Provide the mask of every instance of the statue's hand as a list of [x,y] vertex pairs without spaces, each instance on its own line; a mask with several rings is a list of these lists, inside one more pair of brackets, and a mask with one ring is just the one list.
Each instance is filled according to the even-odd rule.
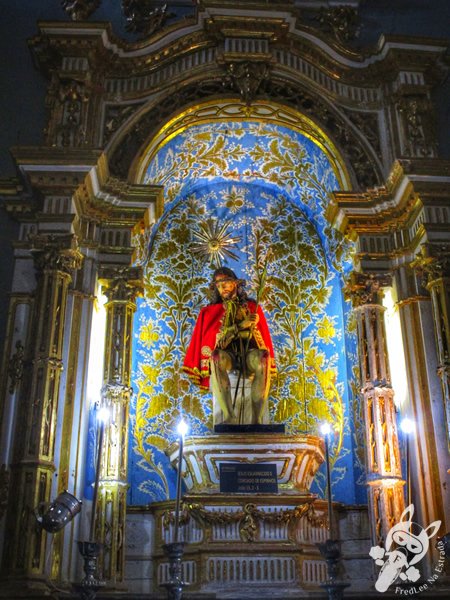
[[216,341],[216,347],[223,349],[225,349],[231,342],[235,337],[238,333],[238,327],[234,324],[224,328],[218,335]]
[[243,320],[239,323],[239,330],[248,329],[255,327],[259,321],[259,315],[256,313],[251,313]]

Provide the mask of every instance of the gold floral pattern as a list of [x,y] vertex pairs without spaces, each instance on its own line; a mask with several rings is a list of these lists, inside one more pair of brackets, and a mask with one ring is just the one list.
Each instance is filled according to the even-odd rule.
[[[311,141],[282,127],[248,123],[229,123],[190,128],[172,140],[156,155],[147,173],[146,182],[165,185],[166,211],[152,231],[145,270],[145,298],[139,301],[134,354],[134,377],[137,387],[131,413],[133,422],[130,453],[133,461],[132,476],[135,482],[135,503],[166,498],[174,493],[174,474],[163,451],[174,437],[176,423],[182,414],[188,418],[192,435],[205,435],[212,427],[211,394],[203,394],[179,371],[199,308],[207,302],[211,268],[208,254],[195,252],[199,234],[212,220],[240,241],[232,246],[237,259],[224,255],[221,259],[247,281],[250,292],[260,288],[261,268],[269,254],[262,304],[268,320],[275,346],[278,376],[271,389],[270,406],[272,420],[286,423],[288,432],[317,433],[323,419],[332,423],[335,435],[332,445],[333,482],[344,498],[353,501],[351,487],[342,478],[353,477],[353,411],[347,386],[352,365],[346,361],[343,349],[351,332],[345,323],[341,283],[342,273],[350,263],[351,244],[335,231],[330,231],[324,217],[330,190],[337,189],[337,180],[323,152]],[[324,478],[319,474],[315,481],[318,489],[324,489]]]

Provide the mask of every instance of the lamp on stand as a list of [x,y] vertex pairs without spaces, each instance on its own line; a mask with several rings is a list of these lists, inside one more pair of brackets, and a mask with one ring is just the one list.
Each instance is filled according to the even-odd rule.
[[78,549],[83,559],[83,568],[85,575],[80,583],[73,586],[82,600],[95,600],[98,589],[105,586],[106,582],[100,579],[97,572],[98,562],[98,558],[102,549],[102,545],[95,540],[95,524],[100,475],[103,444],[105,428],[111,417],[111,413],[109,407],[103,406],[97,412],[98,435],[95,477],[93,497],[89,531],[89,539],[84,541],[77,541]]
[[327,591],[328,600],[341,600],[344,596],[344,589],[351,584],[338,580],[341,560],[340,541],[335,533],[332,504],[331,476],[330,457],[330,447],[331,427],[329,423],[324,423],[320,429],[325,441],[326,474],[327,482],[327,501],[328,523],[328,531],[329,535],[325,542],[317,544],[318,548],[326,563],[327,569],[327,581],[320,586]]
[[186,422],[182,420],[179,424],[177,428],[179,436],[179,444],[178,467],[176,487],[175,521],[174,524],[174,537],[173,542],[163,545],[163,550],[169,560],[169,581],[163,585],[167,590],[168,596],[168,600],[182,600],[183,589],[188,584],[182,581],[182,559],[184,551],[185,542],[179,541],[180,509],[181,497],[182,470],[184,438],[188,431],[188,426]]

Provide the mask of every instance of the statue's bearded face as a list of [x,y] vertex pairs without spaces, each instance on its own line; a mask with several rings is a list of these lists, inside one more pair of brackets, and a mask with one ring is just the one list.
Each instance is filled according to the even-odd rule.
[[237,293],[237,280],[229,277],[223,274],[216,275],[216,277],[214,282],[216,286],[222,300],[228,300],[236,297]]

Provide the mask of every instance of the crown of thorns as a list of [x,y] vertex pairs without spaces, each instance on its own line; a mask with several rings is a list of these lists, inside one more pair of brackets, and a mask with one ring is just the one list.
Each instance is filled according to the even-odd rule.
[[219,275],[224,275],[228,278],[236,282],[239,287],[245,286],[247,280],[238,278],[234,272],[226,267],[221,268],[216,270],[213,275],[213,278],[209,286],[210,290],[214,290],[216,287],[216,277]]

